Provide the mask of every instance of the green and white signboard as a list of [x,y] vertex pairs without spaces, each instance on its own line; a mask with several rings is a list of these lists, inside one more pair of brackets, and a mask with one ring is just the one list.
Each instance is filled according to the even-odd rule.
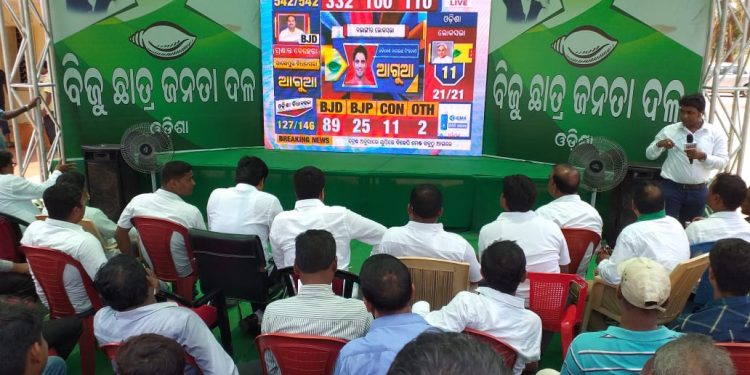
[[262,145],[261,89],[259,19],[259,4],[257,0],[69,0],[63,1],[49,1],[56,61],[57,89],[61,105],[59,111],[64,125],[65,151],[69,157],[80,156],[80,145],[96,143],[118,143],[123,132],[132,124],[149,123],[153,131],[169,132],[177,149],[208,149],[212,148]]
[[564,161],[574,146],[595,136],[605,136],[622,145],[631,161],[645,162],[645,149],[663,125],[679,121],[678,99],[683,95],[699,91],[701,66],[706,45],[710,17],[708,0],[667,0],[651,1],[629,0],[494,0],[492,6],[490,50],[488,69],[484,153],[535,160],[555,162]]
[[[706,46],[710,15],[709,0],[460,0],[466,2],[492,1],[483,153],[527,159],[557,162],[566,160],[571,148],[593,136],[606,136],[623,146],[631,162],[645,161],[644,149],[657,131],[666,124],[678,121],[680,96],[699,91],[701,63]],[[170,133],[177,149],[203,149],[262,145],[262,84],[261,63],[259,1],[253,0],[50,0],[60,114],[64,125],[66,155],[73,157],[80,156],[80,144],[117,143],[125,129],[135,123],[149,123],[154,130]]]

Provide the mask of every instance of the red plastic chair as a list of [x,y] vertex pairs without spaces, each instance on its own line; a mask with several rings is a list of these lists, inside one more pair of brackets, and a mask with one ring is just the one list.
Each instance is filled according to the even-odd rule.
[[48,303],[51,319],[77,315],[69,299],[64,286],[63,273],[67,264],[76,268],[80,274],[84,288],[93,308],[92,313],[80,317],[83,325],[83,331],[79,339],[79,345],[81,356],[81,366],[83,375],[95,375],[95,354],[96,346],[93,328],[93,313],[103,306],[89,276],[79,262],[67,254],[50,248],[27,246],[20,246],[29,264],[34,278],[43,291]]
[[[582,323],[588,286],[585,280],[581,276],[568,274],[540,273],[528,272],[527,277],[530,283],[530,291],[529,308],[541,318],[543,330],[561,333],[562,356],[565,357],[568,348],[574,336],[576,327]],[[571,284],[577,284],[579,290],[576,303],[568,305],[568,301]]]
[[[172,283],[176,294],[189,301],[193,300],[193,290],[197,277],[197,268],[189,240],[188,229],[181,225],[170,220],[152,217],[134,217],[131,221],[137,230],[145,250],[151,262],[156,277],[161,280]],[[179,276],[174,264],[171,251],[171,239],[174,232],[178,233],[183,237],[188,257],[193,272],[189,275],[184,277]]]
[[[123,343],[108,343],[100,346],[100,348],[110,360],[114,362],[116,358],[117,353],[122,344]],[[185,358],[186,364],[194,366],[198,371],[199,374],[202,374],[202,372],[198,366],[195,358],[191,356],[185,352]]]
[[578,229],[564,228],[562,232],[567,244],[571,261],[568,267],[568,274],[576,274],[581,262],[586,255],[587,249],[592,248],[592,254],[599,244],[601,239],[600,235],[595,232],[585,229]]
[[269,349],[273,355],[282,374],[287,375],[328,375],[333,373],[334,367],[340,350],[348,342],[342,339],[329,337],[294,334],[273,333],[260,335],[255,339],[264,375],[268,373],[265,354]]
[[729,353],[736,370],[736,375],[746,375],[750,374],[750,343],[716,343],[717,346],[725,348]]
[[513,368],[517,359],[517,352],[510,346],[501,340],[490,334],[485,332],[469,328],[465,328],[464,333],[468,334],[481,342],[487,344],[503,357],[504,362],[509,368]]
[[17,263],[25,263],[25,258],[20,249],[20,241],[21,237],[20,224],[28,225],[28,223],[9,215],[4,214],[0,214],[0,259],[8,260]]

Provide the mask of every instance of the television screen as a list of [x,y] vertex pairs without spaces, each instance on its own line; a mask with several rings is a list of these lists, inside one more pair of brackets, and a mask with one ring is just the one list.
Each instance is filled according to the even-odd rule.
[[490,0],[261,0],[261,14],[265,139],[266,148],[273,149],[447,155],[481,155],[488,49]]

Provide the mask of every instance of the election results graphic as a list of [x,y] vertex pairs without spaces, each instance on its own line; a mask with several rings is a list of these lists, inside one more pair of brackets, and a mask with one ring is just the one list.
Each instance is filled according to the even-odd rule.
[[273,149],[443,155],[481,155],[489,33],[490,0],[261,0],[261,40],[262,46],[265,141],[266,148]]

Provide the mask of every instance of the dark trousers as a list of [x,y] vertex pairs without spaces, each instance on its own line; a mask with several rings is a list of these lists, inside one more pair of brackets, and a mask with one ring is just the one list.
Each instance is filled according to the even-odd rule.
[[42,334],[48,343],[49,347],[53,348],[57,351],[57,355],[63,358],[67,358],[75,347],[82,332],[82,324],[80,319],[75,316],[49,320],[43,323]]
[[667,179],[661,181],[662,187],[662,191],[664,196],[667,215],[671,216],[678,220],[682,224],[692,221],[695,217],[702,216],[704,212],[707,198],[707,188],[705,184],[701,187],[687,187]]
[[52,144],[54,140],[56,135],[56,131],[54,123],[52,119],[49,115],[45,115],[43,121],[43,127],[44,127],[47,138],[50,144]]

